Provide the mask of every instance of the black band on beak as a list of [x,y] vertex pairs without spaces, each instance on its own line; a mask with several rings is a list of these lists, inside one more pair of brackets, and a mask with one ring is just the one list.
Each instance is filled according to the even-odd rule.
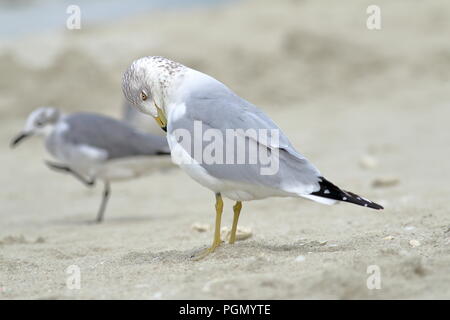
[[19,134],[11,140],[10,147],[13,148],[21,141],[26,138],[30,136],[30,135],[31,134],[22,132]]

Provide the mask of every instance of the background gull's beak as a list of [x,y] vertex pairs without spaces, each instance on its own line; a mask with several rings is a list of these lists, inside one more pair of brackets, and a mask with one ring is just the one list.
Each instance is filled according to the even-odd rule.
[[10,147],[13,148],[21,141],[26,138],[32,135],[30,134],[32,133],[23,132],[21,132],[11,140]]

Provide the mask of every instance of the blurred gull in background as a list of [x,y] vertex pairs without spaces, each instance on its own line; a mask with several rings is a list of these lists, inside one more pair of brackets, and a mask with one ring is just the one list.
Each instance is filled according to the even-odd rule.
[[131,179],[171,165],[170,158],[163,155],[168,155],[170,151],[165,137],[144,133],[118,120],[102,115],[91,113],[76,113],[64,115],[56,108],[42,107],[34,111],[29,115],[24,128],[11,142],[11,147],[15,146],[24,139],[33,135],[44,136],[46,149],[58,162],[46,161],[47,166],[53,170],[71,174],[87,186],[92,187],[97,179],[102,180],[104,184],[104,188],[102,200],[97,216],[97,223],[102,221],[107,202],[110,195],[110,181]]

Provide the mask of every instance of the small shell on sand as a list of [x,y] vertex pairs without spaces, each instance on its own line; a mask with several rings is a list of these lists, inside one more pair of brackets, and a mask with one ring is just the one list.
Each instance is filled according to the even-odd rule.
[[[251,237],[252,235],[252,231],[250,228],[244,227],[238,227],[236,233],[236,241],[240,241],[245,240]],[[224,241],[229,241],[229,240],[231,236],[231,231],[232,230],[227,227],[222,227],[221,232],[221,239]]]
[[211,227],[210,226],[209,224],[195,223],[190,227],[194,230],[200,232],[204,232],[209,231]]
[[41,237],[39,237],[34,241],[37,243],[44,243],[45,242],[45,238],[40,236]]
[[394,238],[394,237],[390,235],[385,237],[384,236],[383,240],[393,240]]
[[305,257],[302,255],[300,255],[296,257],[295,260],[297,262],[301,262],[305,261]]
[[411,247],[417,247],[421,245],[421,244],[418,240],[412,239],[414,240],[410,240],[409,243]]
[[363,155],[365,156],[362,156],[359,162],[360,167],[361,167],[364,169],[372,169],[378,166],[378,162],[373,156],[367,155]]
[[378,178],[373,181],[372,184],[373,187],[378,188],[389,187],[397,185],[400,182],[398,178],[394,177],[381,177],[383,178]]
[[162,294],[161,292],[157,292],[153,294],[152,298],[156,300],[160,300],[162,298]]
[[15,236],[7,236],[1,239],[0,240],[0,245],[1,245],[23,244],[40,243],[45,243],[45,238],[44,238],[40,236],[34,240],[30,240],[26,238],[22,235],[19,235]]

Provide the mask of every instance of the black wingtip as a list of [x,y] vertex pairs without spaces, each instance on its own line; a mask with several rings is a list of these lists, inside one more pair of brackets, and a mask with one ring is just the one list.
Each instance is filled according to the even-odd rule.
[[320,177],[321,181],[319,182],[320,190],[316,192],[312,193],[312,195],[350,203],[377,210],[381,210],[385,208],[384,207],[376,203],[366,199],[358,195],[348,191],[343,190],[338,187],[329,181],[322,177]]
[[376,203],[372,203],[373,205],[369,208],[372,208],[376,210],[384,210],[384,207]]
[[362,197],[358,195],[348,191],[342,190],[343,196],[345,198],[347,194],[347,199],[342,201],[344,201],[362,206],[373,209],[377,210],[381,210],[385,208],[384,207],[376,203]]

